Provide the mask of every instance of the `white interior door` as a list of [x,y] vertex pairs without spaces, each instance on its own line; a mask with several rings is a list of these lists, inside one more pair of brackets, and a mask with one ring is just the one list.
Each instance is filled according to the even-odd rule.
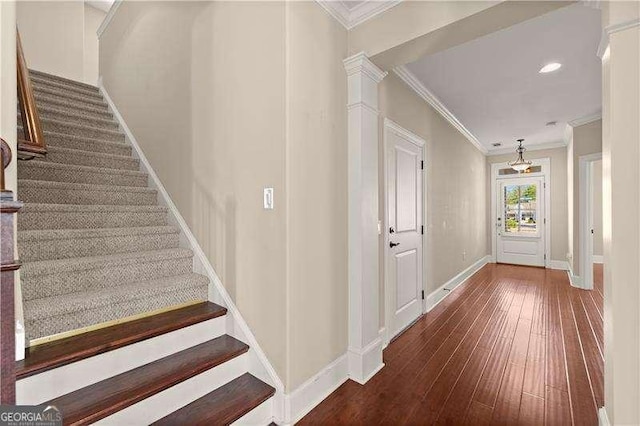
[[387,286],[389,308],[387,312],[391,320],[387,322],[390,328],[390,337],[395,336],[419,317],[423,311],[422,297],[423,283],[423,252],[422,241],[423,219],[423,178],[422,174],[423,148],[393,132],[387,132],[387,191],[388,231],[387,257],[388,261]]
[[498,180],[497,220],[496,224],[497,238],[497,262],[502,263],[536,266],[545,266],[545,234],[544,181],[543,177],[527,178],[520,178],[502,179]]

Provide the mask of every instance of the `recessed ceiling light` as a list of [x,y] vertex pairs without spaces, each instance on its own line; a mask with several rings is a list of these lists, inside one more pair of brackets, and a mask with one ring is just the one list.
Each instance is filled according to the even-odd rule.
[[557,121],[550,121],[546,123],[546,126],[553,126],[557,125]]
[[561,68],[562,64],[555,62],[547,64],[540,69],[539,73],[549,73],[557,70]]
[[493,143],[492,146],[494,147],[498,147],[502,146],[502,143]]

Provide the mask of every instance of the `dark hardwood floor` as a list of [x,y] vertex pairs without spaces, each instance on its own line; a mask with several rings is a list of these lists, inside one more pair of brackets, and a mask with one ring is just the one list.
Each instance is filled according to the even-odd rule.
[[603,316],[602,265],[595,265],[596,286],[592,292],[570,287],[566,271],[491,264],[483,268],[388,346],[384,352],[385,367],[364,386],[348,380],[304,418],[298,424],[415,424],[476,425],[493,424],[516,425],[597,425],[597,407],[603,406]]

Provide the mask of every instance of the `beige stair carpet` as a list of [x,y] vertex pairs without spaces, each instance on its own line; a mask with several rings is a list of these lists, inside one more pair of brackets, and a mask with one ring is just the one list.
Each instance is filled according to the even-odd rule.
[[167,208],[158,205],[156,191],[148,186],[148,175],[140,170],[139,160],[133,157],[131,147],[125,143],[125,138],[97,87],[31,70],[30,75],[48,149],[47,158],[18,162],[18,190],[24,205],[18,219],[18,251],[22,262],[21,279],[27,338],[32,340],[197,301],[207,300],[208,277],[193,273],[193,254],[190,250],[179,247],[179,229],[168,224]]

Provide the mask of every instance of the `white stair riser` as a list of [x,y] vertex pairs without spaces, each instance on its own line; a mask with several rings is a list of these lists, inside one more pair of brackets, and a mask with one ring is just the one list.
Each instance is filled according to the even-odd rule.
[[29,404],[36,405],[133,369],[225,334],[226,328],[226,319],[222,316],[149,339],[48,371],[19,380],[16,386],[16,400],[18,404]]
[[233,380],[246,372],[247,366],[247,354],[239,356],[165,390],[141,401],[93,424],[102,426],[107,425],[119,426],[126,425],[147,425],[164,417]]
[[273,420],[273,396],[255,408],[246,414],[236,421],[232,423],[232,426],[265,426],[270,424]]

